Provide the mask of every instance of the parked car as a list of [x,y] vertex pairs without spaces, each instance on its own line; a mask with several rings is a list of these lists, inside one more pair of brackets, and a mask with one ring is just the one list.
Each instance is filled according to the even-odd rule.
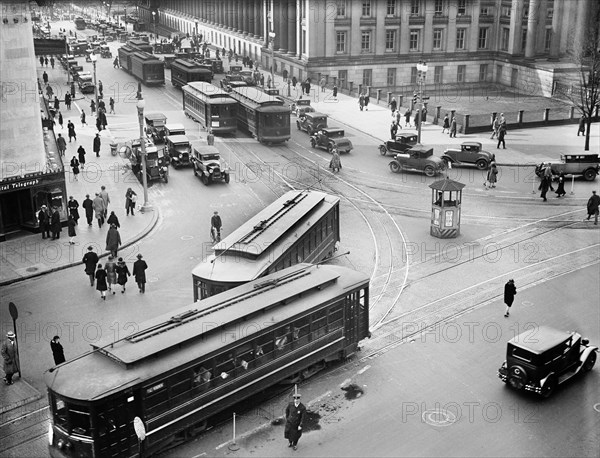
[[191,163],[191,145],[187,136],[185,135],[168,135],[165,140],[165,145],[172,165],[176,168],[183,166],[189,166]]
[[76,79],[81,93],[94,93],[95,89],[92,79],[92,74],[89,72],[77,72]]
[[306,98],[307,99],[300,98],[291,103],[290,107],[292,112],[294,112],[298,118],[306,113],[315,112],[315,108],[311,106],[310,99]]
[[145,120],[146,126],[145,131],[147,135],[151,137],[154,143],[164,142],[165,134],[165,125],[167,119],[165,115],[161,113],[156,112],[154,113],[147,113],[145,116]]
[[417,134],[409,133],[403,133],[396,135],[395,140],[388,140],[383,144],[379,146],[379,150],[381,155],[385,155],[389,152],[393,154],[402,153],[411,147],[417,144],[418,137]]
[[543,326],[536,329],[535,333],[530,330],[516,336],[507,343],[507,350],[506,359],[498,371],[499,378],[512,388],[519,390],[531,391],[545,398],[549,397],[559,385],[565,382],[581,372],[589,372],[594,367],[597,357],[598,347],[589,345],[589,341],[576,332],[566,332]]
[[221,159],[220,154],[217,148],[213,146],[202,146],[199,150],[194,148],[193,152],[192,161],[195,176],[199,176],[204,184],[207,185],[215,181],[225,181],[225,183],[229,183],[230,179],[230,171],[228,165]]
[[243,81],[249,86],[255,86],[256,84],[254,77],[254,73],[250,70],[243,70],[238,73],[242,78]]
[[476,165],[478,169],[483,170],[489,168],[490,164],[493,160],[494,155],[491,153],[482,149],[482,144],[479,142],[470,141],[468,142],[463,142],[460,146],[460,148],[447,148],[442,155],[442,159],[446,160],[446,162],[455,165],[472,164]]
[[327,127],[328,121],[327,123],[328,115],[318,112],[309,112],[303,114],[299,116],[296,122],[298,130],[302,130],[307,132],[310,135],[319,130]]
[[340,128],[331,127],[329,128],[322,128],[312,135],[310,139],[311,146],[314,148],[318,147],[326,150],[331,153],[335,147],[340,154],[343,152],[350,152],[353,148],[351,141],[344,136],[345,134],[344,130]]
[[[567,175],[583,176],[588,181],[594,181],[600,170],[600,164],[599,155],[595,153],[591,154],[581,154],[562,154],[560,162],[550,162],[551,169],[553,174],[559,175],[561,172]],[[542,175],[545,164],[543,163],[536,167],[535,172],[538,177]]]
[[170,136],[171,135],[184,135],[186,134],[185,127],[183,124],[177,123],[168,123],[166,124],[165,125],[165,133],[166,137]]
[[434,176],[442,172],[446,169],[445,163],[441,158],[433,156],[433,148],[429,148],[422,145],[416,145],[404,151],[406,153],[396,154],[393,161],[389,165],[392,172],[399,173],[403,171],[416,171],[421,172],[430,177]]
[[[159,149],[147,139],[145,144],[146,158],[146,174],[148,182],[161,179],[168,184],[168,177],[169,173],[168,169],[169,159],[165,153],[164,148]],[[142,168],[143,157],[140,139],[136,139],[132,141],[130,160],[133,173],[142,181],[143,166]]]

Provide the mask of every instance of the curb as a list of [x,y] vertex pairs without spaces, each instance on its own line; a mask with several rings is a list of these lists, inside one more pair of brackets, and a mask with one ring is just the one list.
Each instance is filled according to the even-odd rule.
[[4,414],[35,401],[41,399],[42,397],[41,393],[24,379],[20,379],[19,382],[25,383],[30,389],[36,393],[36,394],[8,405],[4,405],[0,407],[0,414]]
[[[35,273],[27,276],[6,280],[0,283],[0,287],[9,285],[40,276],[83,264],[79,261],[41,271]],[[157,207],[153,210],[157,215],[153,222],[138,235],[125,244],[121,245],[120,250],[127,248],[133,245],[150,233],[155,228],[159,221],[160,213]],[[99,259],[106,257],[110,254],[108,252],[103,254],[99,255]]]

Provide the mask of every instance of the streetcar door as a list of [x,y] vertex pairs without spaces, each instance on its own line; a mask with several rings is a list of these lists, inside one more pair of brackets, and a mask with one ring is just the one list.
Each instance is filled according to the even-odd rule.
[[345,310],[346,314],[345,322],[345,326],[346,346],[354,344],[358,341],[358,308],[358,300],[357,293],[355,292],[345,297]]
[[138,443],[133,426],[133,420],[136,415],[136,401],[131,391],[119,394],[116,398],[111,398],[108,402],[99,406],[96,411],[96,418],[98,434],[98,441],[100,456],[133,456],[137,451],[138,447]]

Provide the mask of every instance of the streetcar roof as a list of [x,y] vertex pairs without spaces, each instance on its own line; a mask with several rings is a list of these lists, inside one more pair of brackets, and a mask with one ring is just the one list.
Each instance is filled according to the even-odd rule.
[[210,83],[198,81],[190,82],[182,88],[184,91],[197,94],[199,93],[209,98],[218,98],[223,97],[233,101],[228,93],[222,89]]
[[249,281],[259,277],[287,251],[293,243],[311,229],[314,223],[320,219],[339,203],[339,198],[316,191],[296,191],[286,193],[269,206],[251,218],[218,244],[215,249],[217,259],[213,262],[214,257],[210,257],[195,267],[192,271],[193,276],[206,279],[218,279],[219,281],[236,283]]
[[252,105],[256,108],[263,106],[274,105],[278,105],[283,106],[283,101],[275,95],[270,95],[260,89],[256,86],[245,86],[232,89],[232,96],[242,103]]
[[105,339],[91,346],[99,351],[85,354],[44,373],[47,386],[56,393],[73,399],[94,400],[142,382],[220,350],[224,353],[228,351],[228,346],[273,326],[283,325],[299,315],[325,304],[355,288],[368,286],[368,275],[340,266],[314,266],[307,264],[299,264],[193,304],[180,307],[139,324],[139,331],[115,343],[110,339]]
[[132,59],[137,58],[141,60],[150,62],[154,64],[159,64],[164,65],[164,62],[158,58],[154,55],[144,51],[138,50],[131,55]]

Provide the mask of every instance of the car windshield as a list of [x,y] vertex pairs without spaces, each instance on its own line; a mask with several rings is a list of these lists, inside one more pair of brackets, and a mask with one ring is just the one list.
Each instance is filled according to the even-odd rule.
[[219,155],[215,154],[208,154],[204,155],[201,155],[202,160],[205,161],[219,161],[220,157]]

